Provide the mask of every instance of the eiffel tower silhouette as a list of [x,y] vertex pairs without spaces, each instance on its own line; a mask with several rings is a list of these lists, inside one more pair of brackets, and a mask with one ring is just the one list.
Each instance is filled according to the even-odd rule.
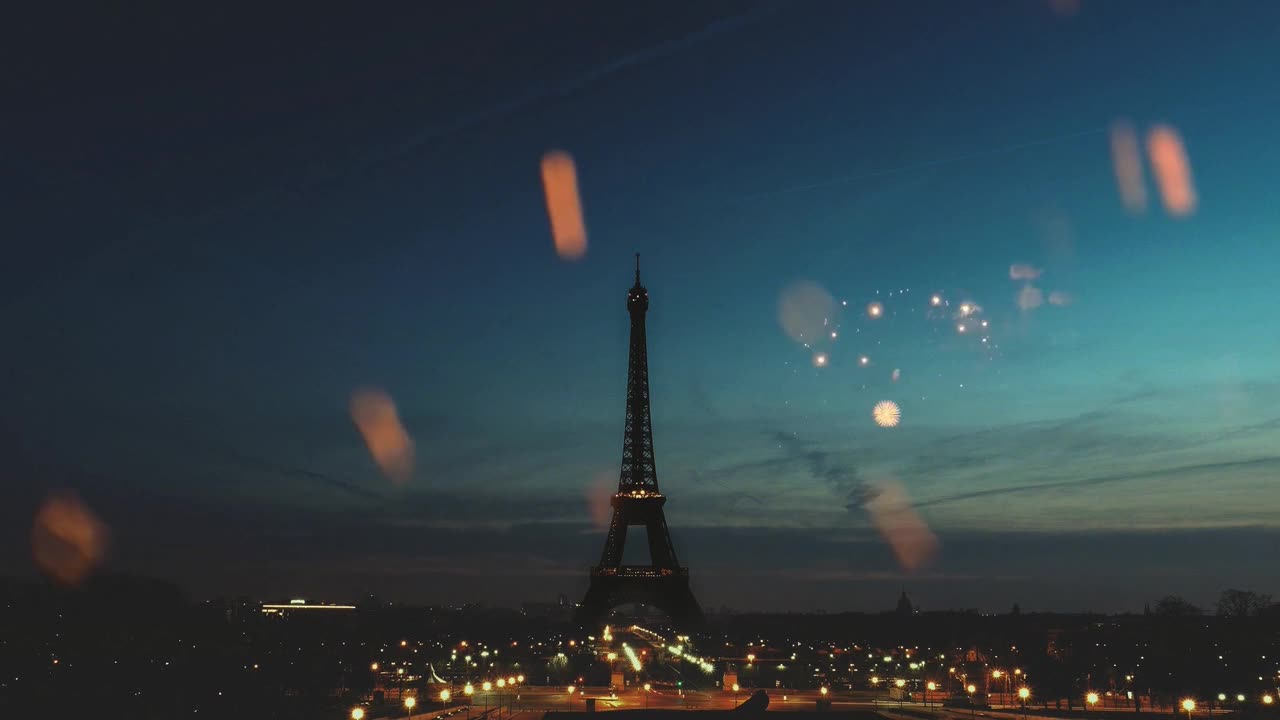
[[[690,589],[688,569],[679,565],[663,509],[666,499],[660,492],[657,480],[651,427],[645,320],[649,303],[648,294],[640,281],[639,254],[636,254],[635,283],[626,296],[631,323],[626,411],[621,471],[618,492],[612,496],[613,514],[600,562],[590,570],[590,586],[577,612],[577,621],[584,626],[601,624],[613,608],[629,603],[643,603],[664,611],[676,626],[688,627],[702,621],[702,612]],[[645,526],[650,558],[649,565],[623,565],[623,552],[630,526]]]

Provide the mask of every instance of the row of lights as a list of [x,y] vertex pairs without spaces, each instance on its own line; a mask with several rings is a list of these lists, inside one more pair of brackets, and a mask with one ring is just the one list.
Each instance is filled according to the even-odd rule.
[[[495,686],[501,689],[508,685],[513,686],[524,682],[524,675],[518,675],[507,679],[499,678]],[[365,716],[364,708],[357,707],[352,709],[350,716],[352,720],[363,720]],[[414,696],[409,696],[404,699],[404,707],[411,712],[418,702]],[[441,702],[447,704],[452,696],[450,690],[444,689],[438,694]],[[468,697],[474,694],[475,690],[471,683],[467,683],[464,687],[463,692]],[[482,685],[482,690],[487,693],[493,689],[494,684],[486,680]],[[575,688],[569,687],[569,693],[573,692]]]

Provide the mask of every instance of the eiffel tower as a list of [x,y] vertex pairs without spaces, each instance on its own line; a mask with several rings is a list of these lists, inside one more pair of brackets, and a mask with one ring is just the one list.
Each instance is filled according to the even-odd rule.
[[[643,603],[664,611],[676,626],[687,627],[702,621],[701,610],[690,589],[688,569],[679,565],[663,511],[666,499],[659,490],[655,466],[651,424],[646,342],[645,317],[649,303],[647,291],[640,283],[639,257],[637,253],[635,281],[627,296],[627,306],[631,322],[626,411],[621,471],[618,492],[611,497],[612,519],[599,565],[591,568],[589,588],[577,612],[577,621],[584,626],[601,625],[612,609],[626,603]],[[646,528],[650,561],[648,565],[623,565],[623,553],[628,531],[632,525]]]

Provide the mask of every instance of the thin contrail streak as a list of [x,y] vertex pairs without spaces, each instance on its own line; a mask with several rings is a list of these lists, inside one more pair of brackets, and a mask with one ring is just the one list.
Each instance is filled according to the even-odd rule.
[[821,181],[760,192],[743,196],[741,200],[750,200],[780,195],[804,192],[862,180],[883,177],[1001,154],[1005,154],[1036,147],[1063,143],[1084,137],[1107,133],[1107,128],[1097,128],[1004,146],[985,149],[951,157],[926,161],[864,173],[848,175]]
[[1070,480],[979,490],[916,502],[914,507],[918,508],[992,496],[1001,496],[1016,493],[1025,493],[1059,489],[1084,487],[1146,479],[1198,471],[1209,471],[1236,468],[1266,466],[1280,462],[1280,455],[1246,460],[1200,464],[1146,471],[1111,475],[1075,480]]

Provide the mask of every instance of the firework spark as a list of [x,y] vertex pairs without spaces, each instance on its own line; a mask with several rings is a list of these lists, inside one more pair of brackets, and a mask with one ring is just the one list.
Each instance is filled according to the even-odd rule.
[[873,418],[878,425],[886,428],[893,427],[899,424],[901,416],[901,411],[899,407],[895,402],[886,400],[876,404],[873,409]]

